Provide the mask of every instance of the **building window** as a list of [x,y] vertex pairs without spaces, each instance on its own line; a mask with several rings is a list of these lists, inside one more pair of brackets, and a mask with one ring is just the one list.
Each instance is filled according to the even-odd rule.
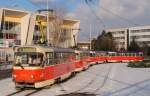
[[150,32],[150,29],[140,29],[138,30],[131,30],[131,33],[135,33],[144,32]]
[[143,35],[141,36],[130,36],[130,39],[136,38],[134,39],[146,38],[150,38],[150,35]]
[[[1,41],[0,46],[3,47],[11,47],[15,45],[16,45],[15,40],[20,40],[21,39],[20,34],[21,36],[21,24],[16,22],[6,21],[2,22],[2,26],[1,24],[2,28],[2,31],[0,33],[0,41],[1,39],[0,43]],[[21,43],[17,43],[17,46],[19,44],[20,46]]]

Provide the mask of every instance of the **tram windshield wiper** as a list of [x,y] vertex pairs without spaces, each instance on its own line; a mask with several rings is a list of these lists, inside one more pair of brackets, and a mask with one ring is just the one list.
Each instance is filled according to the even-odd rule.
[[22,64],[21,63],[20,66],[23,70],[24,68]]

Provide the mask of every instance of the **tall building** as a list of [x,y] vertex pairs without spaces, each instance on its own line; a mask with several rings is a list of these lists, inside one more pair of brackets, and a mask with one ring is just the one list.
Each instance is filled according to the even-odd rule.
[[125,49],[126,51],[127,47],[131,44],[130,43],[133,39],[134,38],[138,45],[142,47],[143,46],[146,44],[146,45],[150,46],[150,26],[136,26],[136,27],[120,28],[106,29],[106,31],[105,29],[106,33],[111,32],[113,36],[115,41],[117,44],[118,51],[119,50]]
[[[73,40],[77,40],[77,35],[79,27],[80,21],[76,20],[66,19],[57,20],[57,18],[56,14],[50,14],[49,17],[49,31],[47,28],[47,17],[46,13],[31,12],[27,11],[13,9],[5,8],[0,8],[0,47],[11,47],[15,45],[33,45],[37,43],[37,39],[38,41],[40,38],[40,26],[38,23],[38,21],[40,21],[43,28],[42,29],[48,39],[48,42],[55,46],[62,47],[70,47],[74,46],[76,41]],[[38,20],[36,19],[39,18]]]
[[130,32],[129,37],[129,42],[131,42],[134,37],[136,41],[139,45],[139,46],[143,46],[143,44],[148,44],[146,45],[150,46],[150,26],[140,26],[138,27],[131,27],[129,30],[129,34]]
[[107,32],[105,33],[111,32],[114,38],[116,45],[116,46],[118,50],[123,49],[127,49],[127,29],[125,28],[118,28],[114,29],[108,29],[104,30]]
[[[68,19],[61,19],[57,18],[56,14],[49,14],[49,22],[47,25],[47,15],[44,13],[32,12],[28,11],[20,10],[5,8],[0,8],[0,61],[5,61],[7,56],[11,59],[12,56],[13,58],[13,52],[12,47],[18,45],[36,45],[39,40],[40,40],[41,36],[41,31],[40,29],[42,25],[42,32],[47,35],[44,36],[47,37],[47,41],[52,45],[58,47],[66,48],[71,47],[77,45],[75,44],[77,41],[77,35],[79,31],[79,27],[80,21],[76,20]],[[41,26],[39,25],[39,21],[41,22]],[[46,26],[48,25],[49,27]]]

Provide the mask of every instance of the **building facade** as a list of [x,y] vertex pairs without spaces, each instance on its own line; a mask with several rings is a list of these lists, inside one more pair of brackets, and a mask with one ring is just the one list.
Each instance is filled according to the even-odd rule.
[[116,46],[118,50],[123,49],[127,49],[127,29],[125,28],[120,28],[116,29],[108,29],[104,30],[107,32],[105,33],[111,32],[114,38],[116,45]]
[[[77,40],[77,35],[79,27],[80,22],[78,20],[64,19],[58,21],[57,16],[54,14],[50,14],[48,18],[49,22],[47,24],[47,17],[46,13],[31,12],[13,9],[5,8],[0,8],[0,47],[11,47],[17,45],[35,45],[39,39],[40,37],[40,26],[38,23],[38,21],[40,20],[42,27],[43,32],[46,34],[46,37],[49,43],[52,45],[59,47],[65,47],[65,48],[74,46],[75,45],[75,41],[73,40]],[[37,16],[39,19],[37,21]],[[48,24],[48,28],[47,26]]]
[[118,28],[108,29],[104,30],[107,32],[105,33],[111,32],[113,36],[115,41],[117,44],[117,46],[118,50],[122,50],[122,49],[126,50],[130,44],[130,43],[133,39],[134,38],[138,45],[142,47],[143,46],[146,44],[146,45],[150,46],[150,26],[135,26],[137,27],[122,28]]
[[90,42],[78,42],[77,45],[78,48],[86,50],[90,49]]
[[134,37],[136,41],[139,45],[140,46],[144,46],[144,44],[148,44],[146,45],[150,46],[150,26],[141,26],[137,27],[131,27],[129,30],[129,41],[130,43],[133,39]]

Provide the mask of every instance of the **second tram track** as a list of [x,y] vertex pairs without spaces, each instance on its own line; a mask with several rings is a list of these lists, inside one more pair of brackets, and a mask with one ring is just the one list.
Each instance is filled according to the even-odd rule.
[[[91,93],[96,94],[94,93],[100,90],[100,89],[104,87],[106,82],[107,82],[108,79],[112,69],[112,65],[108,65],[108,71],[104,77],[104,80],[103,80],[101,85],[96,88],[95,89],[94,91],[90,92],[84,92],[87,93]],[[90,86],[97,80],[99,75],[101,74],[99,73],[94,75],[96,76],[91,80],[90,81],[89,83],[75,91],[67,93],[66,95],[75,93],[80,93],[80,91],[81,91],[88,88]],[[67,89],[66,92],[65,93],[67,92]],[[65,95],[64,93],[64,96],[65,96]],[[105,64],[105,63],[104,62],[104,64]],[[60,96],[61,96],[61,95],[60,94]]]
[[[11,93],[5,96],[11,96],[18,95],[26,91],[30,91],[28,89],[25,89],[21,90]],[[33,92],[29,92],[25,93],[25,95],[23,96],[31,96],[31,95],[36,93],[44,89],[35,89],[33,90],[31,91]]]
[[15,95],[24,91],[25,90],[21,90],[14,92],[7,95],[5,96],[11,96]]

